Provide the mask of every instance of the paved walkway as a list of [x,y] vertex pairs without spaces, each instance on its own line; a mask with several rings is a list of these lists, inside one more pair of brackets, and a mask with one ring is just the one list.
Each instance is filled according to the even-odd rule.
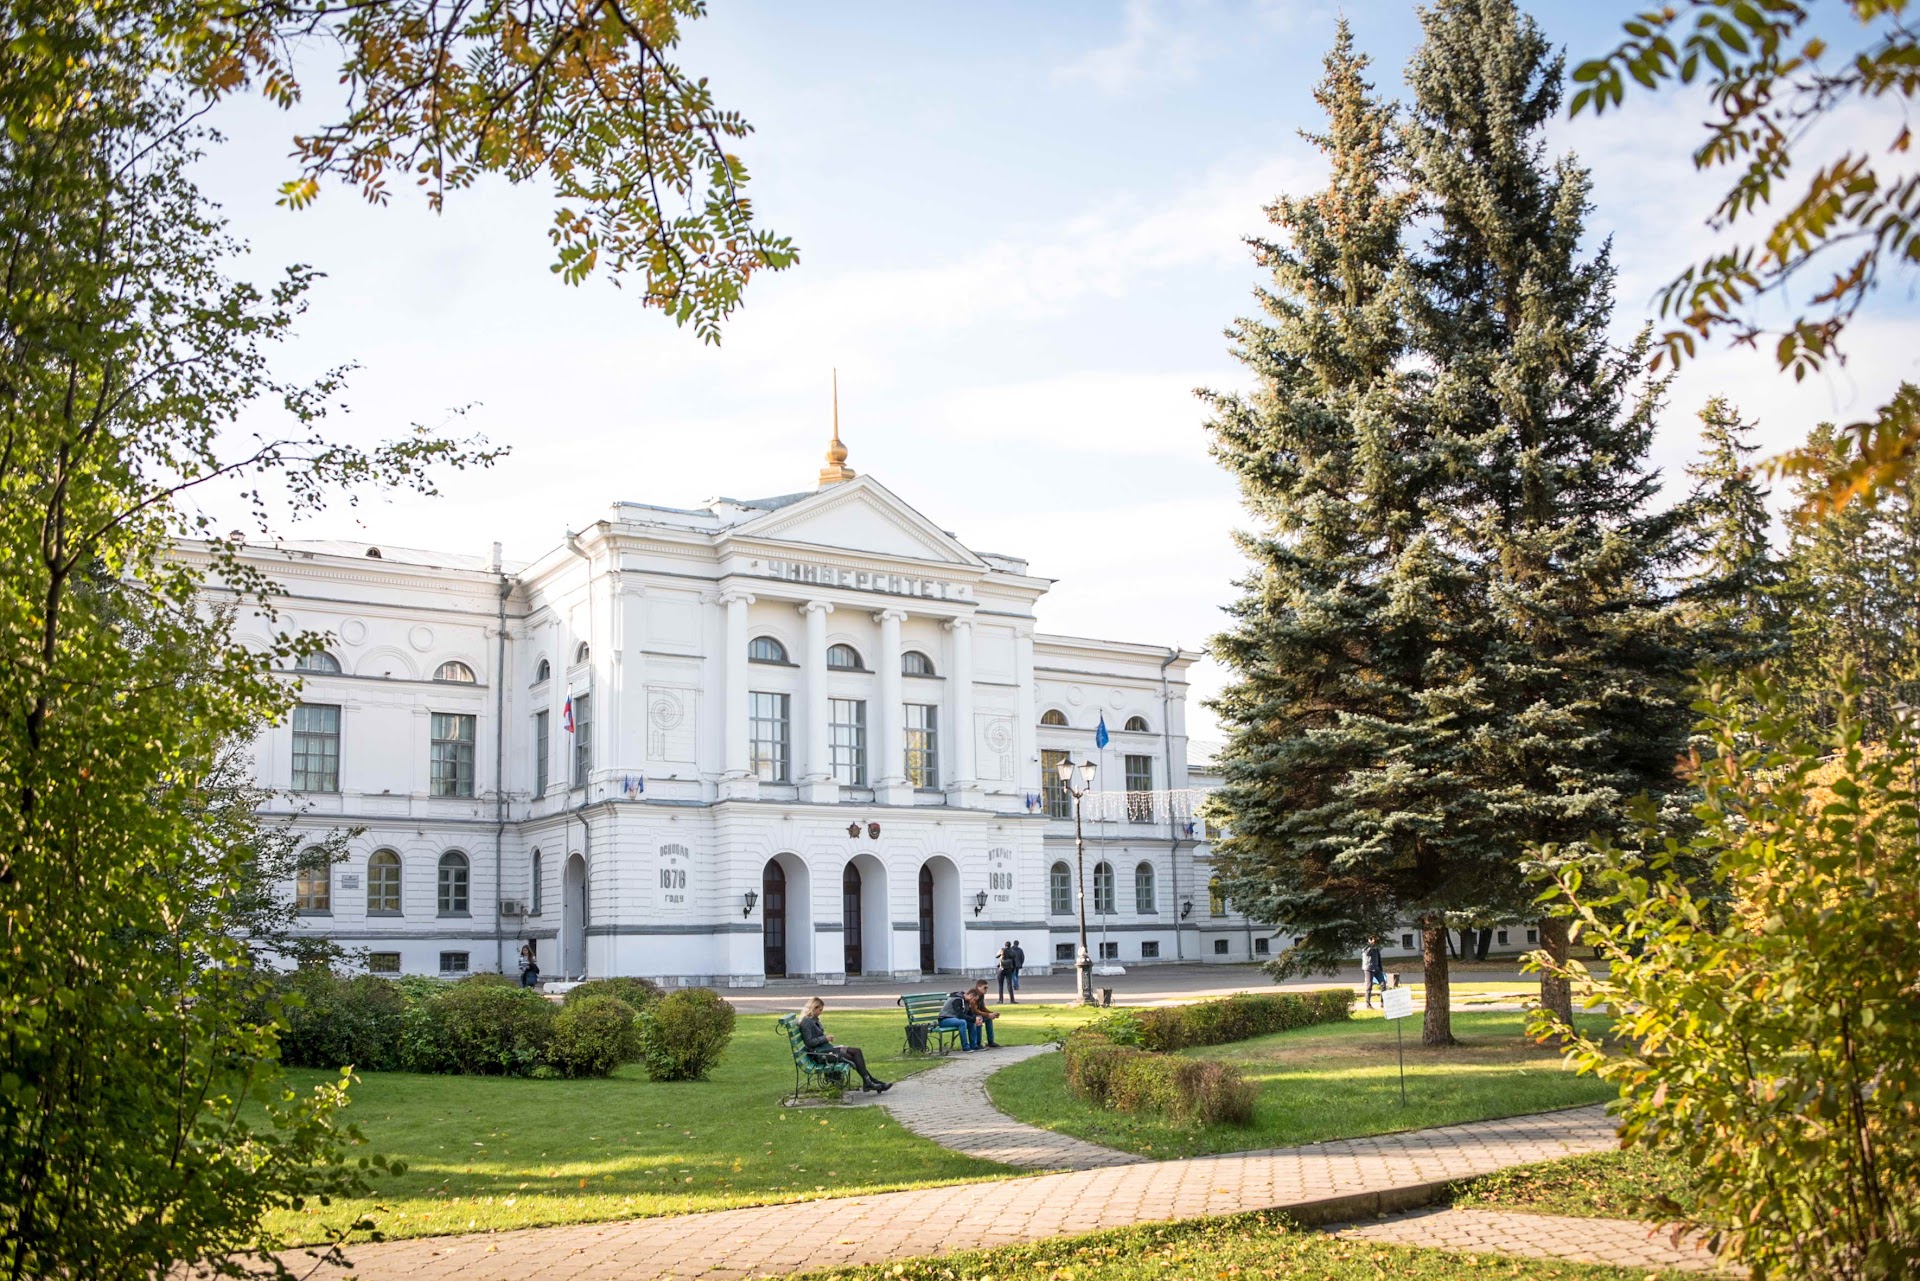
[[1693,1244],[1672,1245],[1669,1233],[1650,1223],[1491,1210],[1438,1208],[1419,1210],[1374,1223],[1340,1225],[1331,1231],[1343,1238],[1447,1250],[1462,1253],[1531,1257],[1686,1272],[1711,1272],[1717,1270],[1715,1258]]
[[1082,1170],[1134,1163],[1140,1158],[1017,1121],[994,1109],[985,1087],[986,1078],[999,1069],[1054,1050],[1052,1045],[1028,1045],[956,1054],[942,1066],[904,1078],[883,1096],[855,1095],[849,1098],[886,1107],[905,1128],[934,1142],[969,1155],[1027,1170]]
[[[1594,1107],[1296,1148],[1124,1165],[1010,1180],[617,1223],[433,1238],[353,1248],[351,1268],[323,1270],[317,1276],[380,1281],[655,1281],[661,1279],[772,1277],[801,1271],[984,1248],[1156,1221],[1282,1207],[1306,1222],[1333,1222],[1408,1208],[1429,1199],[1436,1184],[1523,1164],[1615,1147],[1614,1132],[1601,1107]],[[308,1272],[303,1259],[291,1257],[296,1272]]]

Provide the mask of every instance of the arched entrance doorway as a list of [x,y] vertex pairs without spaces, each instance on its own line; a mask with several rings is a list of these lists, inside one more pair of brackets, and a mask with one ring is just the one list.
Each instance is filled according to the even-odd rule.
[[763,958],[764,974],[768,977],[784,977],[787,973],[787,884],[785,874],[777,860],[769,860],[764,867],[761,898],[763,918]]
[[844,973],[855,977],[863,973],[863,936],[861,914],[861,898],[862,880],[860,871],[851,860],[843,871],[842,908],[844,951]]
[[963,968],[963,938],[958,871],[952,860],[936,854],[921,866],[918,879],[918,914],[921,969],[923,973],[956,972]]
[[845,945],[844,967],[846,974],[889,973],[893,970],[891,924],[887,898],[887,874],[885,866],[874,856],[863,854],[849,860],[842,877],[842,917]]
[[933,874],[930,865],[923,865],[919,871],[918,882],[919,963],[922,973],[931,974],[936,970],[935,912],[934,907],[935,887]]
[[587,882],[585,859],[575,852],[567,860],[563,874],[562,907],[561,969],[565,978],[585,978],[586,970]]

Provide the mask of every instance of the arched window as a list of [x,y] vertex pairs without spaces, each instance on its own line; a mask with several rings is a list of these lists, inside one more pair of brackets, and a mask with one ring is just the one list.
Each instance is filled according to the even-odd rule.
[[401,860],[395,851],[382,849],[372,853],[367,866],[367,911],[369,915],[399,915],[402,910],[401,877]]
[[830,670],[859,671],[865,670],[861,657],[853,647],[845,644],[837,644],[829,647],[827,651],[827,666]]
[[1135,732],[1149,732],[1149,727],[1145,718],[1137,715],[1127,719],[1124,726],[1124,731]]
[[1056,862],[1051,867],[1049,876],[1050,914],[1058,916],[1071,915],[1073,911],[1073,890],[1071,870],[1065,862]]
[[1068,723],[1066,715],[1057,709],[1048,709],[1042,716],[1040,722],[1041,726],[1056,727],[1066,727]]
[[1114,872],[1111,864],[1101,860],[1095,867],[1093,877],[1094,911],[1100,914],[1111,914],[1115,912],[1115,897]]
[[302,868],[296,873],[295,888],[295,906],[297,911],[304,913],[330,913],[330,866],[323,863],[318,866]]
[[902,674],[913,676],[933,676],[937,673],[931,660],[925,653],[915,650],[903,651],[901,662]]
[[1144,915],[1157,913],[1155,886],[1155,871],[1151,862],[1143,861],[1136,866],[1135,881],[1136,913]]
[[1217,876],[1209,879],[1208,886],[1209,908],[1211,916],[1217,917],[1226,915],[1226,904],[1220,880]]
[[531,878],[529,915],[538,915],[542,914],[543,898],[543,853],[537,848],[531,851]]
[[437,682],[476,684],[476,676],[472,668],[465,663],[455,660],[450,660],[440,665],[435,672],[433,678]]
[[576,649],[573,660],[575,665],[581,665],[587,663],[590,657],[590,646],[585,642],[581,642]]
[[342,668],[337,658],[325,651],[316,651],[297,660],[294,667],[295,671],[319,674],[341,674]]
[[748,658],[750,662],[785,664],[790,662],[786,649],[778,640],[768,636],[760,636],[752,638],[748,647]]
[[465,855],[457,851],[448,851],[439,859],[438,878],[438,913],[443,916],[463,916],[469,914],[469,864]]
[[536,666],[534,678],[535,685],[550,680],[552,674],[551,663],[543,657]]

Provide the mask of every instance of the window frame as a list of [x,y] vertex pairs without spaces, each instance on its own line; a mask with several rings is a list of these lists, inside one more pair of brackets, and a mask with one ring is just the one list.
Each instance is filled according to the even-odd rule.
[[319,865],[298,868],[294,880],[294,906],[297,914],[303,916],[331,916],[331,864],[324,863]]
[[[341,745],[344,717],[342,705],[301,702],[295,705],[289,721],[292,737],[290,791],[333,795],[340,792]],[[332,712],[331,730],[302,729],[302,712]],[[302,763],[303,757],[312,762],[316,743],[320,748],[319,756],[321,777],[329,786],[310,786],[315,765]]]
[[1134,715],[1127,718],[1123,728],[1123,732],[1142,733],[1151,733],[1152,731],[1145,717]]
[[1134,882],[1135,896],[1135,912],[1139,915],[1157,915],[1157,872],[1151,860],[1142,860],[1136,865]]
[[552,677],[552,666],[550,660],[545,657],[541,657],[536,664],[532,684],[537,686],[549,682]]
[[437,683],[468,685],[478,684],[478,678],[474,669],[464,661],[456,659],[448,659],[437,666],[432,677],[433,681]]
[[1123,771],[1128,821],[1139,825],[1154,822],[1152,797],[1154,775],[1153,766],[1154,757],[1150,754],[1128,753],[1123,756]]
[[430,712],[430,759],[429,796],[436,799],[471,799],[477,795],[477,715],[473,713]]
[[1141,959],[1159,959],[1159,940],[1142,940],[1141,945]]
[[[764,783],[787,784],[792,783],[792,694],[780,691],[750,691],[748,737],[750,770]],[[763,726],[777,727],[777,737],[763,737],[759,729]],[[763,706],[769,709],[764,715]],[[760,700],[771,700],[764,704]]]
[[541,849],[536,847],[531,850],[530,861],[530,884],[528,916],[539,916],[543,914],[544,857]]
[[1216,874],[1208,879],[1208,891],[1209,913],[1210,917],[1223,917],[1227,915],[1227,902],[1220,879]]
[[[903,705],[903,744],[905,777],[917,790],[939,790],[941,786],[939,740],[939,704],[907,703]],[[914,723],[916,713],[922,713],[925,723],[919,726]]]
[[[770,635],[762,634],[749,639],[747,649],[747,662],[779,666],[794,666],[786,645],[777,638]],[[756,647],[769,646],[777,657],[771,657],[756,653]]]
[[1073,816],[1073,799],[1058,776],[1057,767],[1060,760],[1071,760],[1071,752],[1064,749],[1041,749],[1041,770],[1042,797],[1046,814],[1051,819],[1071,820]]
[[1065,713],[1056,708],[1049,708],[1042,713],[1038,723],[1042,728],[1071,728]]
[[[908,677],[933,678],[938,676],[937,668],[929,655],[918,649],[904,649],[901,655],[901,674]],[[911,663],[917,659],[920,666],[917,670]]]
[[534,785],[533,794],[537,798],[545,795],[551,784],[551,711],[544,709],[533,713],[534,761]]
[[573,657],[572,666],[577,667],[585,665],[591,661],[591,647],[589,642],[581,641],[576,646]]
[[296,660],[292,670],[297,673],[317,675],[344,675],[344,669],[338,658],[329,651],[319,650],[311,654]]
[[[444,951],[439,954],[440,967],[438,972],[442,975],[464,975],[472,973],[469,951]],[[453,963],[457,957],[457,964]]]
[[[838,642],[828,645],[825,656],[825,663],[827,671],[864,673],[871,671],[865,666],[863,657],[853,645],[842,642]],[[850,656],[852,660],[851,666],[844,661],[836,662],[836,656]]]
[[1064,860],[1057,860],[1049,867],[1049,914],[1056,916],[1071,916],[1073,912],[1073,874],[1071,866]]
[[[396,917],[404,915],[404,862],[399,852],[389,847],[381,847],[369,855],[365,871],[366,883],[366,912],[367,916]],[[379,882],[391,882],[390,886],[380,884],[380,905],[376,907],[376,867],[381,871]],[[385,874],[391,868],[391,876]],[[392,906],[384,906],[390,901]]]
[[1115,874],[1112,864],[1105,859],[1098,860],[1092,874],[1093,910],[1097,915],[1109,916],[1116,915]]
[[833,778],[843,786],[863,788],[869,786],[867,700],[828,698],[829,767]]
[[[377,975],[391,974],[396,975],[402,973],[402,953],[397,952],[368,952],[367,957],[367,973]],[[390,965],[384,963],[388,958],[392,959]]]
[[436,898],[437,918],[471,918],[471,860],[460,850],[447,850],[442,853],[437,863]]
[[592,692],[588,690],[571,694],[574,721],[573,740],[570,763],[570,790],[581,790],[588,786],[593,765],[593,759],[591,731],[593,711]]

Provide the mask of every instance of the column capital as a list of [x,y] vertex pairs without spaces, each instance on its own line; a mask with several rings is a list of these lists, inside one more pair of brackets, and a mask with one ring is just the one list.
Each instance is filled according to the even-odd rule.
[[970,630],[973,625],[973,619],[969,617],[957,617],[945,621],[942,625],[943,629],[949,631]]
[[753,604],[757,598],[753,593],[740,589],[730,589],[721,590],[713,594],[710,599],[726,605],[737,603]]
[[797,611],[804,615],[818,612],[824,615],[834,613],[835,606],[831,602],[821,601],[810,601],[796,606]]
[[888,608],[873,612],[872,617],[877,622],[891,621],[896,622],[905,622],[910,615],[905,609],[895,608]]

